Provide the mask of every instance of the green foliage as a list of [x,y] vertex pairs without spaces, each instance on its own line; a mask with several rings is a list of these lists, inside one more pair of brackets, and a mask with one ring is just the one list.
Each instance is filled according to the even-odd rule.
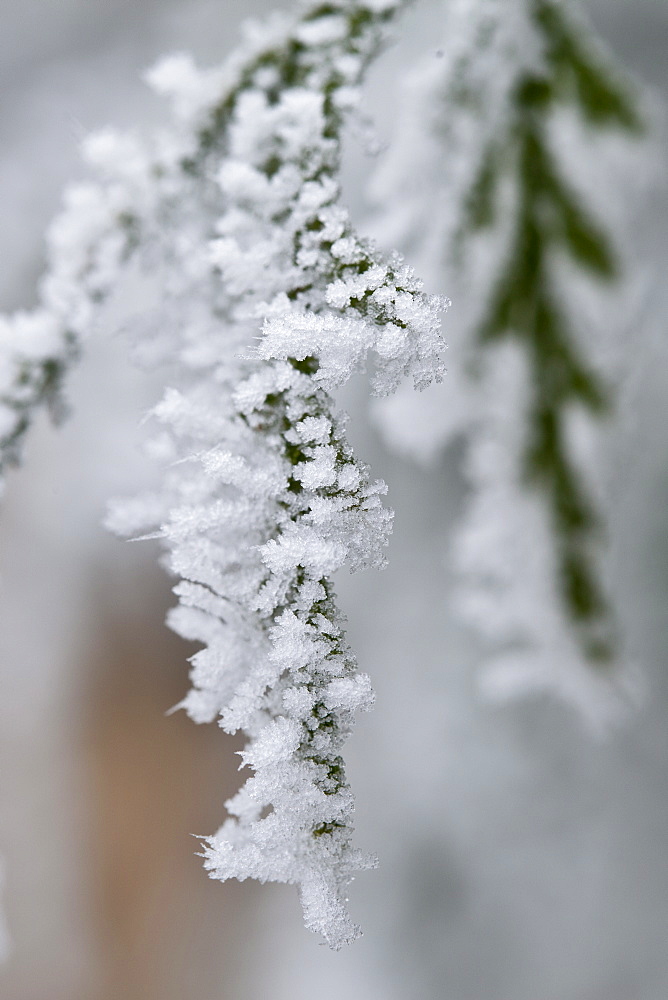
[[524,465],[526,482],[543,493],[549,506],[557,538],[560,591],[566,612],[579,631],[584,653],[591,662],[609,662],[614,656],[614,625],[590,553],[602,526],[568,451],[565,426],[569,410],[576,405],[598,418],[609,410],[609,393],[598,374],[590,367],[570,329],[569,317],[554,291],[551,274],[555,259],[563,255],[596,280],[611,282],[619,276],[614,249],[602,226],[592,218],[557,164],[548,133],[550,114],[559,104],[571,107],[591,127],[620,129],[635,135],[642,130],[641,119],[625,86],[612,74],[578,23],[566,17],[562,4],[553,0],[531,0],[531,17],[543,48],[542,65],[520,75],[512,94],[512,112],[506,134],[489,146],[469,195],[466,228],[471,232],[495,225],[499,185],[510,172],[516,189],[514,226],[507,256],[478,332],[480,344],[512,338],[521,343],[529,363],[533,393]]

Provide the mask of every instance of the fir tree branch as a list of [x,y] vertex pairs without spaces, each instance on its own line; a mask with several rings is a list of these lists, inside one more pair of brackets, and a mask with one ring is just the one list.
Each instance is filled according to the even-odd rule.
[[[450,325],[450,389],[428,406],[401,395],[375,408],[388,440],[406,452],[432,459],[457,436],[465,437],[469,502],[454,539],[457,603],[464,616],[486,640],[487,664],[483,684],[498,697],[548,687],[576,704],[599,727],[626,701],[630,671],[604,574],[605,519],[598,475],[601,456],[582,457],[582,438],[602,440],[602,428],[614,418],[617,374],[601,363],[601,339],[616,332],[587,330],[577,304],[584,288],[612,297],[624,288],[624,269],[615,232],[593,210],[577,173],[596,140],[608,133],[635,144],[645,130],[634,91],[569,4],[560,0],[454,0],[446,6],[447,31],[439,59],[427,60],[414,76],[401,123],[401,137],[376,180],[376,197],[387,239],[411,249],[434,286],[454,285],[455,321]],[[599,168],[604,181],[605,152]]]
[[[331,577],[339,568],[382,567],[392,518],[380,501],[385,489],[354,456],[331,392],[372,361],[374,391],[391,392],[408,373],[419,388],[441,377],[440,301],[421,292],[421,284],[397,256],[386,258],[356,235],[340,198],[341,127],[358,101],[363,72],[382,44],[386,24],[404,4],[398,0],[336,0],[301,4],[300,14],[249,28],[243,47],[221,69],[201,73],[185,56],[167,58],[149,74],[150,85],[173,100],[176,124],[145,141],[107,131],[88,140],[88,157],[104,177],[61,221],[39,320],[51,325],[62,369],[71,359],[66,332],[72,330],[74,344],[85,335],[101,301],[134,266],[153,284],[157,302],[148,322],[135,320],[136,351],[173,369],[173,382],[152,414],[159,428],[150,447],[165,465],[163,491],[112,507],[109,525],[124,534],[150,533],[164,540],[180,603],[168,617],[172,629],[204,646],[192,659],[192,688],[182,704],[197,723],[217,719],[228,732],[244,731],[249,738],[241,760],[255,772],[228,805],[229,820],[204,845],[205,866],[213,878],[253,878],[298,884],[307,924],[337,949],[360,933],[345,909],[344,888],[355,872],[375,862],[352,846],[353,799],[341,753],[357,710],[370,707],[373,693],[346,642]],[[36,390],[24,412],[26,417],[43,394]]]

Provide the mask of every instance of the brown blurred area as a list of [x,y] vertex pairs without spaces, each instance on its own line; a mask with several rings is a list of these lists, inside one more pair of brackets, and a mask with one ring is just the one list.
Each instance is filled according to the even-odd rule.
[[[198,856],[198,835],[213,834],[225,816],[224,802],[239,786],[235,751],[242,744],[214,725],[196,726],[181,712],[166,714],[187,689],[187,657],[193,650],[164,627],[163,618],[171,597],[165,576],[149,560],[144,565],[92,562],[78,611],[87,624],[87,639],[70,668],[75,684],[63,695],[72,705],[65,718],[41,725],[29,719],[13,734],[4,732],[4,743],[14,750],[3,755],[4,822],[3,843],[8,872],[7,911],[15,951],[2,971],[0,997],[15,1000],[177,1000],[224,1000],[236,997],[244,937],[253,931],[250,907],[259,887],[209,880]],[[20,825],[16,813],[27,817]]]
[[200,847],[188,834],[213,834],[223,818],[223,801],[234,792],[238,781],[234,752],[242,744],[213,726],[196,726],[181,712],[165,715],[186,690],[185,657],[192,650],[164,627],[165,587],[156,572],[145,571],[145,591],[151,598],[139,605],[119,600],[113,588],[105,587],[103,567],[92,584],[92,613],[96,626],[80,672],[84,679],[80,751],[85,761],[85,832],[93,944],[100,964],[95,1000],[126,1000],[233,997],[220,982],[207,981],[211,950],[219,953],[215,966],[224,966],[229,987],[234,981],[234,964],[249,893],[234,883],[223,886],[208,879],[195,853]]

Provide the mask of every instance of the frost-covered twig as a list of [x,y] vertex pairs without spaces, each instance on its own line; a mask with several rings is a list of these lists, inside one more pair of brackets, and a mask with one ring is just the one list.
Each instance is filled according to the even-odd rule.
[[[456,273],[463,306],[456,300],[450,339],[450,392],[417,421],[416,406],[402,396],[379,407],[380,422],[399,446],[429,457],[460,433],[468,438],[469,505],[455,540],[459,604],[466,617],[490,641],[491,657],[484,684],[498,695],[549,687],[578,705],[597,722],[615,712],[624,686],[623,653],[601,565],[604,516],[600,484],[603,421],[611,411],[619,341],[626,333],[626,316],[598,320],[591,299],[611,295],[621,270],[611,236],[595,218],[601,207],[601,187],[620,144],[642,132],[635,100],[587,29],[562,0],[460,0],[446,6],[446,44],[414,79],[405,115],[406,131],[379,177],[378,201],[389,208],[387,231],[419,254],[435,281]],[[607,198],[615,204],[614,217],[623,194],[612,189]],[[616,136],[619,146],[605,145],[601,135]],[[595,192],[586,183],[596,163]]]
[[[205,845],[205,864],[212,877],[283,881],[299,885],[307,925],[337,948],[360,933],[346,912],[343,893],[354,872],[374,862],[351,845],[353,801],[341,754],[355,711],[372,704],[371,686],[347,646],[331,580],[336,569],[382,565],[392,516],[380,503],[384,488],[353,455],[331,392],[372,361],[374,391],[391,392],[408,373],[419,388],[440,377],[439,300],[423,295],[420,284],[398,257],[385,258],[356,236],[342,203],[338,181],[342,124],[357,102],[363,72],[382,42],[385,25],[403,4],[397,0],[337,0],[302,4],[298,15],[248,27],[243,46],[222,69],[203,74],[184,55],[165,59],[148,75],[152,87],[172,98],[177,125],[147,140],[106,131],[88,140],[86,154],[103,176],[97,187],[77,189],[52,238],[52,275],[44,283],[44,306],[30,321],[52,337],[31,369],[58,362],[57,376],[88,328],[95,305],[132,266],[160,300],[134,322],[136,351],[143,363],[169,366],[171,383],[153,413],[159,428],[149,447],[166,468],[162,492],[113,505],[108,522],[122,534],[152,533],[165,540],[180,602],[168,620],[178,633],[205,646],[192,658],[192,689],[182,704],[195,721],[212,721],[250,736],[241,760],[255,772],[228,805],[229,819]],[[15,375],[6,396],[8,414],[21,413]],[[37,383],[24,412],[44,395]],[[12,442],[21,438],[26,420],[14,426]],[[17,329],[8,332],[15,358]]]

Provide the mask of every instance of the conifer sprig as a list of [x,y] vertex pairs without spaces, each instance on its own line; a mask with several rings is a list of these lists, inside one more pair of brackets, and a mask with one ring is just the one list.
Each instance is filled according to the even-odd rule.
[[406,374],[420,387],[441,376],[440,301],[421,292],[421,284],[397,256],[385,257],[357,236],[340,198],[341,127],[358,102],[365,68],[380,48],[386,24],[404,4],[398,0],[333,0],[302,3],[296,16],[248,28],[244,44],[221,69],[202,73],[183,55],[167,58],[149,73],[149,84],[173,101],[176,121],[169,130],[145,139],[106,131],[88,140],[86,153],[103,180],[70,196],[71,206],[56,228],[43,306],[34,318],[54,333],[36,364],[70,361],[70,345],[84,338],[100,303],[134,267],[152,287],[156,303],[148,318],[134,317],[135,350],[146,363],[166,365],[171,383],[153,413],[156,429],[149,450],[164,466],[163,487],[151,495],[113,505],[109,525],[124,535],[152,534],[164,541],[179,603],[168,619],[178,633],[204,647],[192,658],[192,688],[182,703],[195,722],[219,720],[224,729],[249,736],[241,761],[254,772],[228,806],[229,820],[204,845],[205,865],[212,877],[282,881],[298,885],[307,924],[336,949],[360,933],[346,911],[344,891],[354,872],[374,863],[352,845],[353,798],[341,753],[356,710],[371,707],[372,691],[346,642],[331,576],[338,570],[382,566],[392,518],[380,501],[385,489],[354,456],[331,392],[370,363],[375,392],[390,393]]
[[595,663],[613,662],[617,653],[613,613],[590,554],[602,529],[601,521],[568,449],[565,426],[574,403],[596,418],[607,413],[610,395],[602,377],[591,367],[570,328],[571,319],[560,303],[552,274],[555,258],[562,253],[598,281],[612,281],[618,277],[617,259],[608,237],[561,174],[549,137],[550,115],[556,104],[567,104],[586,122],[598,128],[618,128],[637,135],[642,129],[641,119],[629,94],[581,38],[560,4],[549,0],[531,0],[529,11],[543,55],[538,65],[520,74],[510,95],[511,108],[505,136],[495,138],[486,153],[467,200],[469,218],[463,227],[473,233],[495,224],[494,194],[504,172],[512,172],[517,184],[514,230],[507,258],[478,331],[480,344],[512,338],[519,342],[528,360],[532,398],[523,468],[528,487],[542,491],[550,508],[557,549],[559,588],[566,612],[578,631],[585,657]]
[[[604,428],[612,425],[619,374],[610,363],[623,324],[611,313],[623,301],[625,265],[618,231],[593,207],[590,161],[597,156],[600,189],[619,202],[608,168],[621,146],[635,147],[645,128],[634,91],[567,0],[451,0],[445,6],[444,46],[414,72],[408,86],[398,137],[376,179],[377,219],[387,241],[409,249],[433,287],[449,286],[455,307],[449,330],[449,390],[418,402],[406,393],[374,405],[389,444],[428,461],[458,436],[466,439],[465,470],[471,493],[453,539],[456,602],[464,617],[485,640],[483,686],[499,698],[547,688],[576,704],[597,728],[618,714],[632,676],[605,577]],[[602,320],[597,325],[585,312],[594,300]]]

